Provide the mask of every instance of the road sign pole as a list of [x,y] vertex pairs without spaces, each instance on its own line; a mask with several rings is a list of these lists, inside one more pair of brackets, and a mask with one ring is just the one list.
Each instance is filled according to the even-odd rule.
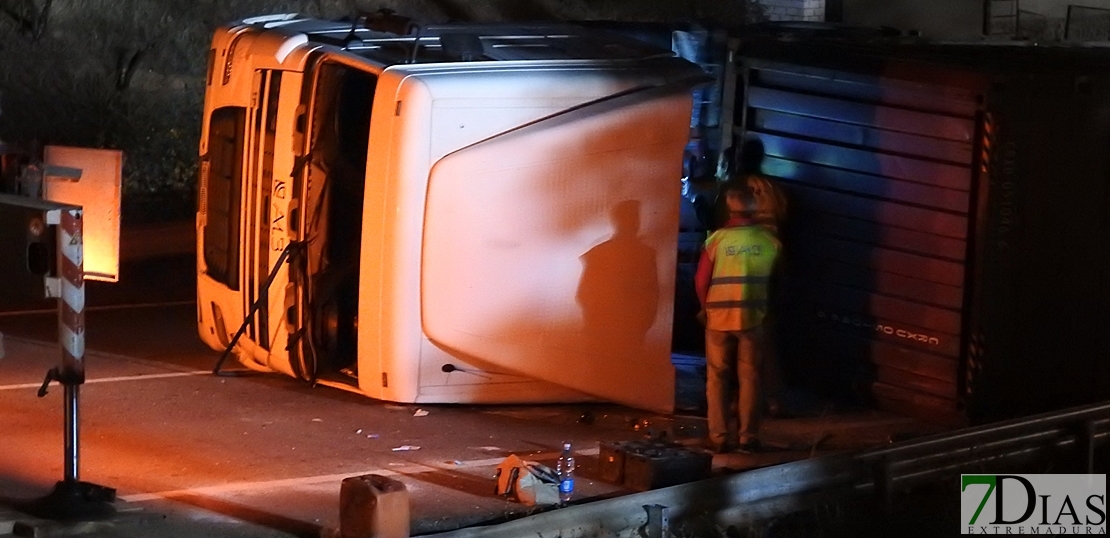
[[47,294],[58,298],[59,341],[61,345],[61,364],[49,372],[39,392],[40,397],[45,395],[50,381],[58,381],[64,388],[64,479],[56,484],[52,492],[29,507],[31,513],[48,519],[79,520],[99,519],[116,513],[111,503],[115,500],[115,489],[80,481],[79,438],[79,400],[80,386],[85,380],[84,358],[85,354],[85,296],[83,252],[83,209],[76,206],[64,206],[54,211],[47,221],[57,226],[56,271],[58,277],[48,277]]
[[61,296],[59,300],[59,340],[61,344],[62,360],[59,380],[64,384],[64,400],[65,482],[75,482],[79,480],[79,387],[84,381],[85,322],[84,318],[85,292],[83,267],[82,210],[74,208],[62,210],[57,238],[59,271],[61,279]]

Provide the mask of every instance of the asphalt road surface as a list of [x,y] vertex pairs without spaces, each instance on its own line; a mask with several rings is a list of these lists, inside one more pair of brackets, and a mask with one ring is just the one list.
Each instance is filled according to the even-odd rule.
[[[610,406],[483,407],[425,406],[426,416],[414,416],[417,406],[387,404],[335,389],[312,387],[283,376],[265,374],[226,378],[208,374],[218,355],[196,339],[191,257],[181,257],[125,266],[120,285],[91,283],[88,291],[86,383],[81,389],[81,479],[116,488],[122,501],[136,505],[169,500],[279,531],[275,535],[318,535],[320,527],[338,526],[338,497],[341,478],[374,472],[400,477],[411,492],[414,533],[454,528],[528,512],[528,508],[494,496],[493,467],[512,452],[551,463],[564,439],[583,449],[586,460],[599,440],[634,439],[643,435],[632,427],[642,416],[634,411]],[[63,474],[62,389],[55,384],[44,399],[34,395],[46,372],[58,359],[56,315],[46,303],[43,311],[0,314],[0,332],[5,333],[7,355],[0,365],[0,409],[5,437],[0,453],[0,495],[10,500],[43,496]],[[619,493],[614,487],[582,479],[577,490],[580,498]],[[587,411],[597,418],[589,426],[578,421]],[[419,449],[394,451],[403,445]]]
[[[410,491],[413,535],[518,517],[536,510],[494,495],[493,467],[511,453],[553,465],[562,442],[571,441],[580,454],[576,502],[622,494],[625,490],[594,480],[598,442],[640,439],[649,431],[692,440],[702,436],[703,421],[696,417],[660,417],[613,405],[517,406],[418,406],[389,404],[336,389],[310,386],[283,376],[262,374],[228,378],[209,375],[218,355],[195,338],[193,258],[185,256],[124,265],[120,284],[91,283],[88,290],[86,384],[81,387],[81,479],[117,489],[124,514],[168,515],[184,536],[197,534],[197,524],[230,536],[319,536],[321,529],[338,527],[340,484],[345,477],[379,472],[402,480]],[[55,384],[44,399],[35,395],[46,371],[58,362],[56,315],[46,303],[43,311],[0,312],[0,328],[7,352],[0,369],[0,506],[42,496],[63,476],[62,389]],[[768,424],[766,430],[795,440],[813,440],[835,423],[844,442],[854,446],[882,443],[892,430],[916,427],[910,420],[873,413]],[[717,458],[714,464],[736,469],[771,464],[808,455],[804,447],[764,455]],[[118,528],[112,535],[128,535]],[[166,538],[174,533],[158,530]]]

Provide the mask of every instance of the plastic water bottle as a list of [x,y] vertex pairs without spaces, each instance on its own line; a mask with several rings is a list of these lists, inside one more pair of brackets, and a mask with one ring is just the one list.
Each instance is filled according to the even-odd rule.
[[564,442],[563,446],[563,450],[558,460],[557,469],[559,480],[559,497],[561,503],[566,503],[570,501],[573,495],[574,487],[574,477],[575,459],[569,442]]

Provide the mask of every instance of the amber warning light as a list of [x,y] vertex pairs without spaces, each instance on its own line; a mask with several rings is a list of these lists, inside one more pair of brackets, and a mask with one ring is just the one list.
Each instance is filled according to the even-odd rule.
[[[112,282],[118,282],[120,250],[120,217],[122,152],[115,150],[54,146],[45,146],[43,160],[47,167],[43,183],[43,198],[50,201],[81,206],[83,210],[84,279]],[[67,173],[51,174],[49,170],[60,170]]]

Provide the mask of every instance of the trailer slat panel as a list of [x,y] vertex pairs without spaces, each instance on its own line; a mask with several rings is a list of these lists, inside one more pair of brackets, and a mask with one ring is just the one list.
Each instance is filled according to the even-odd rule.
[[855,288],[873,290],[880,293],[928,305],[955,310],[962,308],[964,295],[961,287],[944,285],[920,279],[867,268],[812,256],[807,252],[797,252],[792,257],[789,263],[805,267],[805,274],[815,275],[820,281]]
[[816,280],[809,280],[792,274],[789,283],[791,293],[818,303],[828,305],[865,316],[886,318],[910,325],[921,327],[930,331],[941,332],[951,335],[958,335],[961,330],[961,317],[958,311],[943,309],[863,290],[850,288]]
[[767,156],[817,164],[852,171],[946,188],[966,191],[970,189],[970,166],[961,166],[838,145],[750,131],[762,141]]
[[[909,334],[925,331],[923,329],[880,317],[867,317],[841,310],[836,310],[825,305],[810,302],[803,298],[799,298],[782,311],[793,318],[792,330],[798,330],[797,334],[807,334],[815,327],[854,337],[877,341],[956,359],[961,354],[961,343],[958,335],[949,335],[937,332],[930,334],[935,340],[922,341],[906,338]],[[900,334],[899,329],[906,331]],[[791,331],[790,336],[796,336]]]
[[812,188],[784,182],[783,186],[795,204],[811,210],[818,210],[840,215],[942,236],[957,239],[966,239],[968,232],[968,222],[966,217],[875,199]]
[[907,154],[925,158],[959,164],[970,162],[972,158],[972,145],[966,141],[952,141],[852,124],[819,119],[810,117],[761,109],[753,109],[752,127],[756,130],[773,134],[783,134],[823,140],[829,142],[899,154]]
[[805,233],[864,243],[906,252],[958,262],[963,262],[967,253],[967,244],[965,240],[948,238],[908,229],[882,225],[878,223],[830,214],[814,210],[807,211],[806,220],[794,219],[790,224],[793,233]]
[[966,142],[972,140],[975,131],[974,120],[926,112],[921,112],[869,103],[861,103],[752,85],[749,89],[749,107],[758,108],[802,115],[834,121],[879,127],[888,130],[927,135],[932,137]]
[[877,382],[871,384],[871,391],[880,407],[896,413],[919,418],[932,422],[960,426],[966,424],[967,419],[954,399],[943,398],[883,383]]
[[785,250],[780,331],[791,336],[782,343],[795,361],[809,365],[834,382],[859,387],[859,372],[870,372],[870,383],[902,393],[899,398],[879,397],[892,407],[956,412],[965,315],[968,242],[980,104],[969,89],[753,59],[748,65],[744,137],[763,143],[762,173],[779,178],[791,204],[790,220],[782,227]]
[[821,361],[857,361],[860,356],[868,357],[871,363],[901,370],[937,380],[953,380],[958,373],[958,362],[956,358],[934,354],[895,344],[840,332],[828,327],[809,325],[799,332],[799,337],[805,336],[799,343],[799,348],[810,350],[813,356],[820,352]]
[[876,368],[876,378],[878,382],[922,393],[947,399],[951,399],[951,395],[956,393],[956,370],[952,369],[950,378],[941,380],[923,376],[895,367],[891,367],[879,364]]
[[[905,276],[956,287],[962,287],[964,280],[964,267],[959,263],[848,241],[814,235],[801,233],[790,237],[789,249],[804,250],[810,255]],[[803,267],[790,267],[791,273],[811,273]]]
[[817,94],[836,96],[863,102],[880,102],[913,109],[969,118],[975,117],[978,109],[974,94],[954,87],[928,84],[834,70],[758,61],[754,77],[758,86],[785,88]]
[[805,186],[873,197],[883,200],[933,208],[954,213],[966,214],[969,203],[969,194],[965,191],[935,187],[918,183],[897,180],[809,163],[795,161],[774,157],[767,157],[762,164],[764,173]]

